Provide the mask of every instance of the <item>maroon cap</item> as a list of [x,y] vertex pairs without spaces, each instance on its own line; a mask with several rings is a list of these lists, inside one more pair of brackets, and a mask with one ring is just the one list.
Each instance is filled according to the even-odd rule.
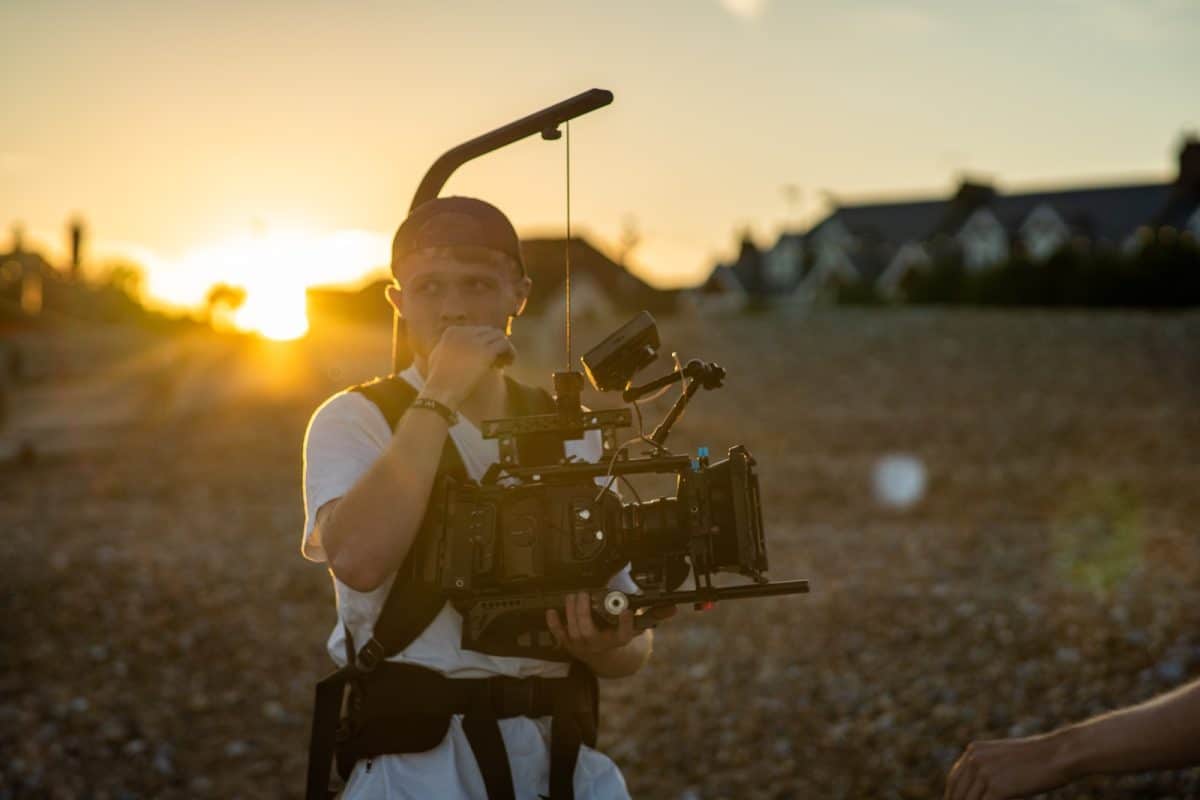
[[393,240],[391,269],[394,275],[402,260],[410,254],[429,248],[460,246],[475,246],[500,252],[514,259],[525,276],[525,269],[516,232],[508,218],[495,206],[475,198],[453,196],[429,200],[413,210],[399,227]]

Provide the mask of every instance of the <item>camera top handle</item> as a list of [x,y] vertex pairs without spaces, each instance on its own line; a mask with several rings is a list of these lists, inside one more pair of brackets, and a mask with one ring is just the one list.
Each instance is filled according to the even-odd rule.
[[[434,162],[420,183],[410,206],[410,211],[427,201],[436,198],[446,182],[456,169],[469,161],[532,135],[540,134],[547,139],[557,139],[559,134],[557,129],[560,124],[607,105],[613,101],[613,94],[608,90],[593,88],[463,143],[447,151]],[[393,322],[392,372],[398,372],[407,366],[399,335],[399,317],[394,313]]]
[[721,387],[725,376],[725,370],[714,362],[704,362],[693,358],[683,368],[641,386],[627,388],[622,395],[624,402],[633,402],[649,393],[675,382],[687,379],[688,383],[684,392],[676,401],[664,419],[656,428],[649,438],[660,447],[665,441],[670,429],[682,414],[685,407],[700,387],[709,390]]

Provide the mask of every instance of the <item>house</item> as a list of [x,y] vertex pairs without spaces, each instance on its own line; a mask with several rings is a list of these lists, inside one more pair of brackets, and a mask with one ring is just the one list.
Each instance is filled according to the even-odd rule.
[[10,251],[0,254],[0,320],[16,321],[33,319],[41,315],[44,309],[59,310],[68,301],[66,276],[49,263],[40,253],[26,249],[19,227],[13,234],[13,241]]
[[805,236],[798,234],[784,234],[770,251],[762,252],[746,233],[740,243],[738,256],[731,264],[718,264],[703,283],[691,291],[689,296],[693,305],[700,311],[735,310],[751,305],[760,305],[776,297],[791,294],[803,278]]
[[748,304],[750,296],[745,286],[732,265],[720,263],[716,265],[706,280],[701,284],[688,292],[688,298],[693,308],[702,313],[740,310]]
[[[645,309],[655,316],[669,315],[677,310],[678,291],[653,288],[612,260],[585,238],[576,236],[570,239],[571,297],[572,317],[577,319],[631,316]],[[532,315],[550,318],[565,317],[566,242],[560,238],[522,239],[521,248],[527,271],[534,283],[527,310]]]
[[1172,181],[1076,187],[1006,194],[986,182],[964,179],[950,197],[877,202],[843,203],[804,234],[786,233],[762,255],[769,274],[785,277],[761,284],[775,298],[810,296],[812,290],[838,282],[867,284],[886,296],[900,294],[905,275],[943,257],[956,256],[968,271],[985,270],[1020,254],[1040,264],[1071,241],[1083,240],[1100,247],[1129,249],[1138,246],[1140,231],[1166,226],[1200,237],[1200,139],[1189,135],[1179,150],[1177,177]]
[[[678,292],[653,288],[610,259],[585,238],[573,236],[570,241],[572,318],[580,320],[628,317],[645,308],[656,316],[671,314],[676,310]],[[565,272],[566,241],[560,238],[534,238],[521,241],[522,254],[533,285],[527,312],[531,316],[552,320],[565,318]],[[391,281],[387,278],[381,278],[354,292],[329,288],[312,288],[306,293],[309,323],[315,326],[326,320],[349,320],[384,323],[391,319],[392,311],[385,298],[384,289]]]

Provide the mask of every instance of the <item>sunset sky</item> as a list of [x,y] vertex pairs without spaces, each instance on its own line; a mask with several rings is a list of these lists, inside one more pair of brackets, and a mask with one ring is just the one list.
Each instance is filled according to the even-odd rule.
[[[385,2],[301,0],[236,2],[0,0],[0,103],[0,248],[8,248],[8,228],[20,221],[31,244],[59,255],[68,218],[79,212],[90,226],[92,264],[121,255],[145,265],[154,298],[194,304],[216,279],[296,295],[306,284],[351,281],[386,261],[388,242],[429,163],[453,144],[591,87],[611,89],[616,102],[572,124],[574,225],[611,248],[631,220],[643,237],[632,259],[638,272],[660,286],[695,282],[733,249],[736,231],[749,226],[764,245],[788,222],[808,224],[828,209],[828,197],[947,193],[961,172],[993,177],[1002,187],[1170,178],[1181,133],[1200,128],[1200,3],[1189,1],[1044,0],[985,3],[681,0],[670,2]],[[466,166],[445,191],[484,196],[506,209],[523,234],[560,234],[564,219],[563,144],[529,140]],[[782,186],[799,186],[799,202],[789,204]]]

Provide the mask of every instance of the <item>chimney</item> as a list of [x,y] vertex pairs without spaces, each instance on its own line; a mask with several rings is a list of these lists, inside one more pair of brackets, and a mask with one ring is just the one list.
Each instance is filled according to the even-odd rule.
[[965,212],[969,212],[988,203],[994,198],[996,193],[995,189],[990,183],[979,180],[974,180],[968,177],[963,177],[953,199],[952,203],[958,206]]
[[71,222],[69,227],[70,239],[70,275],[73,280],[78,280],[80,276],[83,236],[84,238],[84,226],[82,220],[76,216]]
[[1200,138],[1193,132],[1185,137],[1179,152],[1179,172],[1176,182],[1178,191],[1183,194],[1190,194],[1194,196],[1200,196]]

